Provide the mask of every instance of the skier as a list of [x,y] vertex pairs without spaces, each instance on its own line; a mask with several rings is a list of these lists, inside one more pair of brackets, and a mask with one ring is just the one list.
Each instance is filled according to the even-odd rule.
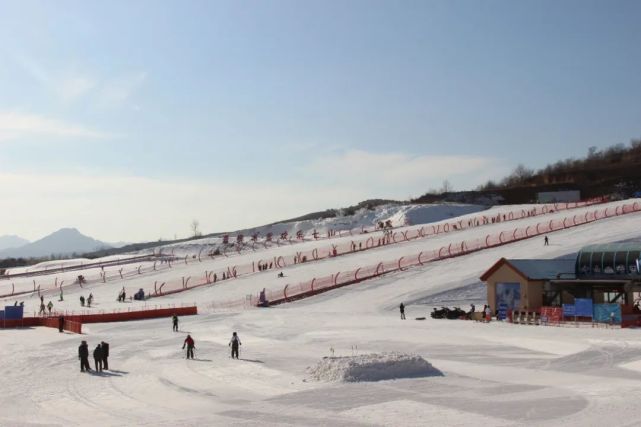
[[100,344],[98,344],[95,349],[93,353],[94,360],[95,364],[95,369],[97,372],[101,372],[102,370],[103,352]]
[[229,345],[231,348],[231,355],[232,359],[234,358],[238,359],[239,357],[239,347],[241,344],[240,340],[236,332],[233,332],[233,334],[230,342]]
[[43,314],[43,316],[46,312],[45,311],[45,304],[42,302],[41,301],[39,313],[37,314]]
[[178,317],[175,313],[172,317],[173,330],[174,332],[178,332]]
[[103,341],[101,342],[102,356],[102,361],[103,369],[107,370],[109,369],[108,365],[109,349],[109,344]]
[[404,320],[406,319],[405,314],[405,307],[402,301],[399,307],[400,311],[401,319]]
[[192,360],[194,357],[194,355],[195,343],[191,336],[187,334],[187,337],[184,342],[182,347],[184,350],[186,345],[187,347],[187,354],[186,352],[187,359],[191,358]]
[[64,301],[63,294],[62,286],[60,289],[59,302]]
[[91,292],[87,300],[87,307],[91,307],[91,304],[93,300],[93,296]]
[[84,296],[80,296],[80,302],[82,307],[86,306],[85,305],[85,300]]
[[89,352],[87,342],[83,340],[81,344],[78,349],[78,355],[81,362],[81,372],[90,371],[90,367],[88,359],[89,355]]
[[49,314],[50,316],[51,314],[51,310],[52,312],[53,305],[52,301],[49,301],[47,305],[48,310]]
[[544,246],[548,246],[549,245],[549,241],[548,236],[545,236],[544,239]]
[[62,333],[64,328],[64,316],[60,315],[58,319],[58,328],[60,333]]
[[486,306],[485,312],[486,320],[489,323],[491,320],[491,310],[489,306]]

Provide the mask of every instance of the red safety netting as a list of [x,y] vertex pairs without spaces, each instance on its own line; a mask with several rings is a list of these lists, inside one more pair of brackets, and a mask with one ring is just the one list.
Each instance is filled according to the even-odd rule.
[[[358,234],[354,240],[297,252],[293,255],[261,258],[247,264],[228,266],[219,269],[205,270],[203,274],[197,277],[185,276],[164,282],[154,282],[153,289],[147,288],[144,294],[148,296],[161,296],[216,283],[245,275],[333,257],[432,236],[485,225],[516,220],[603,203],[607,198],[594,198],[586,201],[540,205],[528,210],[522,209],[499,214],[492,216],[478,215],[465,220],[445,222],[402,230],[389,230],[370,236],[365,236],[378,229],[374,227],[357,229],[358,233],[353,230],[347,232],[331,230],[327,235],[326,239]],[[154,260],[146,256],[150,262],[126,269],[123,267],[116,271],[101,271],[96,274],[84,275],[69,283],[57,278],[41,280],[38,284],[35,279],[31,283],[11,284],[11,292],[4,293],[0,298],[29,294],[52,296],[71,287],[122,280],[173,268],[178,265],[201,262],[205,259],[215,259],[216,255],[201,248],[197,254],[186,255],[180,258],[163,256],[163,258]],[[460,247],[450,246],[439,250],[437,257],[450,256],[479,249],[484,246],[478,242],[472,243],[462,242]],[[542,233],[544,225],[539,224],[533,229],[519,230],[515,229],[511,238],[507,234],[498,236],[500,243],[512,241],[518,237],[523,238]],[[268,244],[264,242],[265,247],[310,240],[304,237],[298,240],[277,240]],[[581,223],[580,214],[564,219],[564,227]],[[420,264],[427,259],[428,254],[418,254],[419,259],[412,263],[407,259],[400,262],[406,266]],[[257,241],[241,246],[246,249],[255,249]],[[137,292],[137,288],[125,288],[127,296]],[[227,252],[217,257],[228,257]],[[610,208],[610,214],[619,209]],[[484,245],[490,245],[489,239]],[[145,257],[131,259],[140,260]],[[323,240],[318,237],[313,240]]]
[[391,272],[403,270],[410,267],[420,266],[426,263],[441,260],[511,243],[517,241],[593,222],[602,219],[641,211],[641,205],[637,202],[592,211],[579,215],[541,222],[535,225],[530,225],[487,235],[483,238],[451,243],[438,249],[407,255],[395,260],[380,262],[374,265],[360,267],[354,270],[342,272],[301,282],[297,284],[288,284],[281,290],[267,290],[262,294],[247,296],[245,299],[213,303],[206,306],[211,309],[265,305],[273,305],[298,299],[317,294],[323,291],[355,283]]

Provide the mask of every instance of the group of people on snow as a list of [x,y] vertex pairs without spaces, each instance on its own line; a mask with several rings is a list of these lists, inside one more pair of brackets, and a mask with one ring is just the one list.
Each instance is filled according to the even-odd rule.
[[[231,359],[239,359],[239,349],[241,342],[237,333],[238,332],[233,332],[231,339],[228,345],[231,349]],[[195,342],[189,333],[183,343],[182,350],[186,349],[186,359],[194,359]]]
[[45,306],[44,300],[44,296],[41,295],[40,298],[39,314],[46,315],[48,309],[48,314],[51,315],[52,313],[53,305],[52,301],[49,301],[47,305]]
[[[103,341],[97,345],[93,352],[94,364],[96,372],[101,372],[104,370],[109,370],[108,362],[109,352],[109,344]],[[87,372],[91,371],[89,360],[89,348],[87,343],[84,339],[78,349],[78,356],[80,360],[81,368],[81,372]]]
[[83,308],[85,305],[85,303],[87,307],[91,307],[91,305],[93,302],[94,297],[93,296],[91,292],[86,300],[82,294],[80,297],[80,303]]

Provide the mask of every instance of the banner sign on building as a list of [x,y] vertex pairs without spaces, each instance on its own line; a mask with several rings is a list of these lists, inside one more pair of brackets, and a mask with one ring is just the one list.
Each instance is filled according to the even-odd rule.
[[520,283],[496,283],[496,306],[498,307],[502,304],[506,304],[507,309],[516,310],[520,310]]
[[500,303],[498,309],[498,320],[505,320],[507,317],[507,312],[508,308],[507,304],[503,303]]
[[622,319],[621,306],[618,304],[596,304],[593,306],[594,310],[594,321],[598,322],[607,323],[620,324]]
[[563,304],[563,316],[566,317],[572,317],[576,316],[576,308],[574,304]]
[[577,317],[588,317],[592,318],[593,314],[593,299],[577,298],[575,300],[575,312]]

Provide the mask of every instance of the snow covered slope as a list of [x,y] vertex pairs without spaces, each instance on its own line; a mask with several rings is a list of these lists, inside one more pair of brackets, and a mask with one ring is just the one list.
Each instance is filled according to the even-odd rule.
[[[24,330],[0,330],[0,373],[4,391],[0,396],[0,425],[252,425],[421,426],[430,424],[511,426],[518,425],[634,425],[638,413],[633,402],[641,397],[641,347],[637,330],[541,327],[440,320],[416,321],[431,309],[421,303],[445,292],[464,301],[481,273],[502,256],[518,258],[552,258],[573,253],[586,244],[641,239],[641,214],[627,214],[550,234],[550,246],[544,246],[540,238],[529,239],[381,277],[276,308],[246,310],[208,311],[209,302],[239,298],[264,287],[278,289],[289,283],[419,251],[515,227],[513,223],[497,223],[285,268],[285,279],[270,271],[139,303],[118,303],[115,299],[119,288],[147,287],[153,282],[201,274],[205,270],[278,254],[293,254],[300,248],[330,243],[311,241],[174,266],[171,270],[66,291],[62,308],[78,310],[77,297],[92,291],[98,304],[94,311],[143,305],[198,302],[204,315],[181,318],[180,333],[172,333],[170,319],[123,323],[85,325],[83,337],[43,328]],[[315,366],[322,356],[354,356],[394,352],[419,354],[444,376],[390,380],[371,383],[330,383],[309,381],[308,368]],[[80,374],[76,354],[80,339],[87,339],[92,349],[101,339],[111,343],[111,371],[101,374]],[[196,339],[196,361],[186,361],[180,347],[188,332]],[[235,330],[242,340],[240,361],[229,359],[227,343]],[[399,320],[398,303],[405,301],[408,320]],[[24,298],[29,311],[37,306],[38,296]],[[526,218],[521,224],[535,224],[540,218]],[[545,218],[563,216],[556,212]]]

